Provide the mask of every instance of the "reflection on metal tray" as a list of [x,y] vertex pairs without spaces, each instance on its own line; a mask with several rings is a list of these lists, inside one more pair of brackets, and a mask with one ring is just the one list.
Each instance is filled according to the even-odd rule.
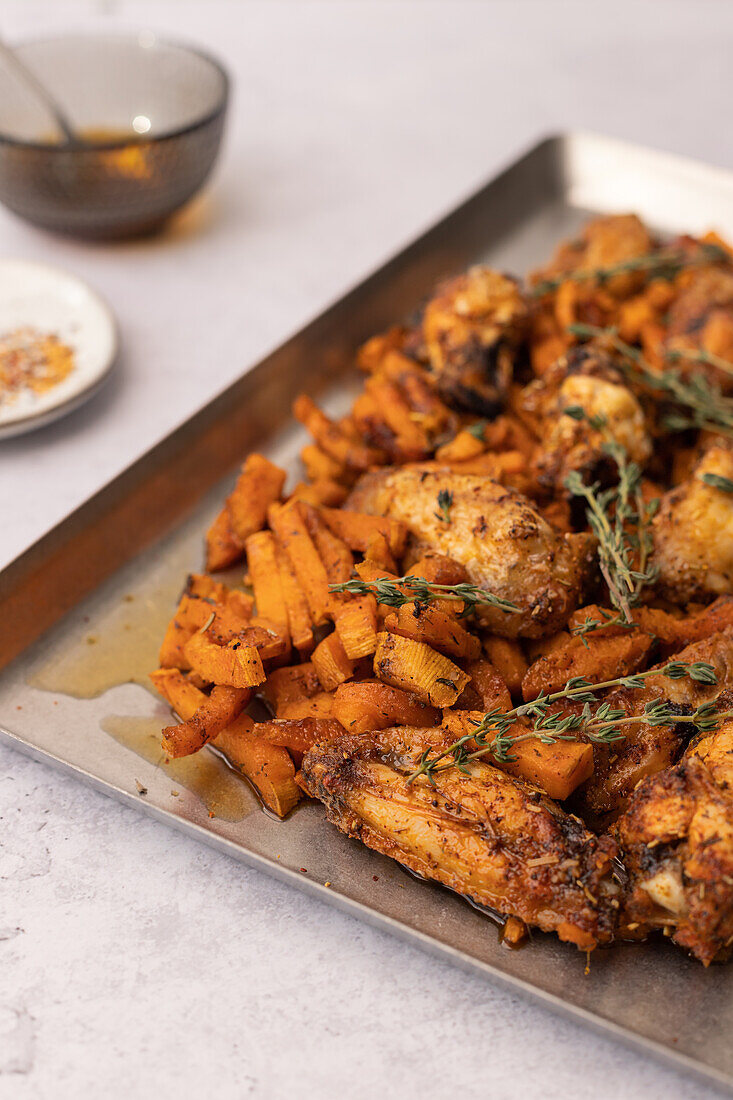
[[261,812],[254,795],[211,751],[192,761],[162,767],[155,737],[168,718],[166,708],[140,685],[155,662],[158,640],[186,572],[201,565],[202,533],[226,490],[235,464],[254,445],[292,470],[302,440],[290,421],[290,401],[305,386],[335,407],[344,404],[353,350],[360,341],[412,311],[437,279],[479,260],[520,273],[544,259],[559,239],[575,231],[588,212],[635,211],[660,230],[701,232],[711,226],[733,235],[733,174],[598,137],[578,135],[546,140],[256,367],[135,464],[0,574],[0,617],[13,625],[0,639],[0,722],[8,742],[243,860],[457,963],[718,1083],[733,1084],[733,967],[704,969],[666,942],[596,951],[586,978],[582,953],[540,933],[520,952],[502,948],[494,923],[447,890],[408,878],[397,865],[346,838],[325,822],[320,805],[306,804],[282,824]]

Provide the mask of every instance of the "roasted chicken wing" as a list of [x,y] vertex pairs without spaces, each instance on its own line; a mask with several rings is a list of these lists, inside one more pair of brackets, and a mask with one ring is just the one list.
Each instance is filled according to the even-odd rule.
[[[403,520],[411,531],[411,543],[406,565],[433,550],[463,564],[471,581],[518,606],[519,613],[507,613],[495,607],[481,607],[481,621],[495,633],[508,637],[539,637],[561,628],[578,604],[591,572],[594,540],[586,534],[559,534],[546,522],[531,502],[516,492],[479,476],[451,474],[405,467],[368,473],[358,482],[345,507]],[[449,498],[448,517],[440,509],[439,495],[447,493]]]
[[[344,832],[417,872],[504,914],[510,914],[587,950],[608,941],[613,933],[619,890],[612,873],[616,847],[611,837],[598,838],[534,788],[486,764],[474,763],[464,772],[453,769],[437,774],[434,787],[423,778],[406,781],[416,756],[405,749],[411,731],[403,729],[392,731],[398,752],[388,752],[390,731],[381,731],[376,744],[366,735],[317,744],[304,757],[300,779],[307,792],[324,803],[328,818]],[[424,736],[418,732],[417,744],[424,745]]]

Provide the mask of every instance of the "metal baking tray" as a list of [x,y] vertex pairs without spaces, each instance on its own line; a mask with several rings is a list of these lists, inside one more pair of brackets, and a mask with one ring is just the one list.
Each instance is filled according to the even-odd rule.
[[603,137],[571,134],[545,139],[441,222],[261,362],[66,519],[0,574],[0,719],[4,740],[29,754],[76,774],[80,779],[205,842],[372,923],[617,1038],[719,1084],[733,1086],[733,966],[705,969],[666,942],[596,951],[586,976],[584,955],[541,933],[523,950],[507,951],[490,919],[447,890],[409,878],[398,865],[347,839],[325,822],[321,806],[308,802],[281,823],[262,812],[252,791],[210,750],[167,769],[161,763],[155,737],[169,713],[141,684],[154,665],[160,636],[187,571],[201,566],[202,533],[230,486],[235,466],[253,446],[295,471],[302,437],[290,420],[290,401],[304,388],[335,408],[345,405],[354,349],[365,338],[410,313],[439,278],[480,260],[520,274],[539,262],[591,212],[636,211],[659,230],[701,232],[710,226],[733,236],[733,174]]

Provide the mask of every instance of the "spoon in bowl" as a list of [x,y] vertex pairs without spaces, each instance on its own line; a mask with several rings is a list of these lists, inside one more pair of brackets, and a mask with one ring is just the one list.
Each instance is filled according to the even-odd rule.
[[86,144],[78,135],[68,118],[65,112],[36,76],[19,58],[13,49],[0,38],[0,64],[4,64],[32,93],[36,99],[53,119],[56,127],[63,137],[63,144],[72,147],[78,147]]

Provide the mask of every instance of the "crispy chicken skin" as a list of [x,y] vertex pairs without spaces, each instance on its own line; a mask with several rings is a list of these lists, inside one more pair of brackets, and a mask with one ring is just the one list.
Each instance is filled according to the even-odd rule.
[[[588,534],[558,534],[542,517],[533,504],[517,492],[483,477],[404,467],[376,471],[362,476],[344,507],[403,520],[412,532],[407,565],[432,550],[463,563],[471,580],[521,608],[520,613],[507,613],[494,607],[481,607],[481,621],[495,633],[508,637],[542,637],[561,628],[580,601],[591,570],[594,542]],[[442,489],[452,493],[449,523],[442,519],[437,500]]]
[[[323,801],[329,820],[348,835],[393,858],[418,874],[436,881],[502,913],[514,915],[587,951],[612,938],[618,890],[611,873],[616,847],[611,837],[595,838],[578,819],[567,814],[537,790],[485,764],[470,765],[468,775],[454,769],[438,774],[433,787],[422,777],[408,785],[404,756],[385,753],[390,731],[381,731],[376,746],[368,735],[317,744],[304,756],[300,781],[310,795]],[[401,746],[410,732],[403,728],[393,731]]]
[[[553,278],[560,275],[611,266],[647,253],[653,249],[654,242],[648,230],[635,214],[602,216],[587,223],[578,237],[561,245],[549,265],[540,271],[534,273],[534,278]],[[640,276],[634,272],[615,276],[604,283],[604,289],[614,296],[623,297],[631,293],[640,282]]]
[[[642,723],[625,727],[625,739],[609,748],[596,745],[594,775],[577,793],[576,804],[587,819],[599,823],[621,812],[638,783],[647,776],[654,775],[677,761],[696,729],[685,722],[656,727]],[[705,685],[687,678],[675,680],[663,675],[649,677],[641,688],[633,690],[619,689],[609,694],[606,700],[613,706],[624,707],[629,715],[641,715],[647,702],[661,699],[672,704],[679,715],[691,714],[701,704],[717,697],[720,692],[733,688],[733,628],[729,628],[701,641],[693,643],[675,655],[674,659],[689,662],[704,661],[714,665],[717,676],[716,685]]]
[[[591,480],[601,464],[609,462],[603,450],[605,440],[610,438],[624,447],[631,461],[643,465],[652,454],[652,445],[641,406],[608,354],[589,345],[575,347],[540,378],[531,383],[523,390],[520,401],[521,410],[533,423],[540,439],[535,468],[538,484],[547,489],[561,491],[568,473],[578,471]],[[587,420],[578,420],[566,414],[565,409],[581,407],[588,418],[602,416],[605,422],[604,433],[591,427]]]
[[665,494],[653,523],[654,561],[659,570],[659,591],[668,598],[683,603],[694,600],[708,600],[713,597],[733,592],[733,494],[705,483],[704,475],[717,475],[733,480],[733,452],[724,444],[711,446],[702,456],[690,478]]
[[[619,921],[619,938],[643,938],[652,930],[661,928],[705,965],[728,958],[733,940],[733,802],[729,792],[716,783],[714,775],[700,756],[694,754],[677,765],[643,781],[631,799],[629,806],[612,833],[620,846],[629,879],[624,908]],[[728,754],[733,750],[731,727],[725,733]]]
[[477,266],[440,286],[425,308],[423,322],[423,338],[438,390],[443,398],[456,407],[491,416],[496,414],[502,405],[512,378],[514,351],[524,328],[528,310],[516,280],[485,267]]

